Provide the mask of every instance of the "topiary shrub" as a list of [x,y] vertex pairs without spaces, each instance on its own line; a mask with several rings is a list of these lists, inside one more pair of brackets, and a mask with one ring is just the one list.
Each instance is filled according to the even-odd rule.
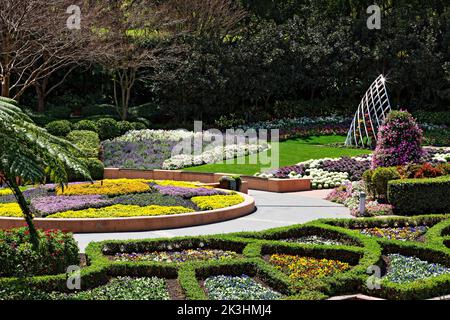
[[77,130],[85,130],[90,131],[97,132],[98,130],[97,124],[93,121],[89,120],[82,120],[78,122],[77,122],[74,127]]
[[430,214],[445,213],[450,213],[450,203],[449,199],[450,189],[450,176],[442,176],[444,177],[420,179],[409,179],[393,181],[390,181],[388,185],[388,200],[394,207],[394,213],[401,215]]
[[372,168],[394,166],[420,162],[423,152],[421,145],[422,137],[422,131],[417,124],[414,118],[407,111],[392,111],[386,118],[384,123],[380,128],[378,134],[378,139],[376,148],[372,158]]
[[392,180],[396,180],[401,178],[400,175],[395,167],[380,167],[375,169],[372,176],[372,182],[371,184],[374,189],[377,198],[382,199],[386,199],[387,197],[388,182]]
[[121,136],[122,135],[129,131],[133,130],[134,128],[133,124],[127,121],[121,121],[116,123],[120,131]]
[[134,122],[132,123],[133,129],[134,130],[143,130],[147,129],[147,127],[144,123],[140,122]]
[[69,121],[65,120],[56,120],[58,121],[53,121],[49,123],[45,126],[45,129],[51,134],[57,136],[64,137],[68,135],[71,131],[72,129],[72,125]]
[[67,139],[72,142],[83,152],[82,156],[88,158],[97,158],[99,153],[100,141],[98,134],[96,132],[84,130],[74,130],[67,135]]
[[376,191],[372,181],[373,175],[375,170],[374,170],[371,169],[367,170],[363,173],[362,178],[366,187],[367,191],[372,197],[376,197]]
[[69,265],[79,265],[79,253],[77,244],[71,233],[64,233],[59,230],[38,230],[40,243],[37,250],[33,250],[29,234],[28,228],[25,227],[16,229],[0,230],[0,277],[10,277],[14,276],[19,277],[65,273]]
[[83,161],[88,169],[93,180],[101,180],[103,179],[104,171],[104,166],[102,162],[96,158],[88,158]]
[[96,124],[97,124],[98,131],[97,131],[101,140],[106,140],[114,138],[120,136],[120,130],[117,121],[111,118],[103,118],[98,120]]

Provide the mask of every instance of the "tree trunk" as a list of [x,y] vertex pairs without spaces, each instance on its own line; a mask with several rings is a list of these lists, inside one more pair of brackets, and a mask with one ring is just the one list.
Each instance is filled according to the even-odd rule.
[[10,96],[10,76],[8,75],[4,75],[3,82],[2,80],[2,85],[1,96],[9,98]]
[[15,179],[8,176],[7,179],[9,187],[11,188],[22,211],[30,233],[30,239],[34,249],[38,249],[39,243],[39,237],[36,229],[33,223],[33,217],[28,205],[28,204]]
[[37,98],[37,112],[41,113],[45,111],[45,96],[44,91],[40,84],[36,84],[35,86]]

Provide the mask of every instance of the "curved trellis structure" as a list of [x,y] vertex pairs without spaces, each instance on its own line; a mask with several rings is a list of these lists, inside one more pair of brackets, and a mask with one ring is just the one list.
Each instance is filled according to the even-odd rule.
[[353,120],[344,145],[350,146],[367,147],[371,147],[375,145],[377,140],[377,135],[378,129],[382,124],[387,114],[391,111],[391,107],[385,84],[386,80],[384,76],[380,75],[372,84],[359,104],[358,109]]

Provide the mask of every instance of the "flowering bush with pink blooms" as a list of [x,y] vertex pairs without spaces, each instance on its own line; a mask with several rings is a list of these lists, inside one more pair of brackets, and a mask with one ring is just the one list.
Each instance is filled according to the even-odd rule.
[[378,140],[376,148],[372,158],[372,167],[375,168],[380,166],[385,167],[401,165],[409,163],[419,163],[424,152],[421,146],[422,136],[422,131],[411,114],[405,111],[392,111],[387,117],[384,123],[380,128],[378,134]]

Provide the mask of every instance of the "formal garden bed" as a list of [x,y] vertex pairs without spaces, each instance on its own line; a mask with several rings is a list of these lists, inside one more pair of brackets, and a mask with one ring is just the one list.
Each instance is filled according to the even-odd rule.
[[[323,219],[300,225],[258,232],[244,232],[226,235],[164,239],[93,242],[86,249],[87,265],[81,269],[82,292],[69,292],[65,286],[66,276],[56,269],[53,276],[38,268],[28,270],[29,277],[13,278],[14,269],[0,278],[0,298],[5,299],[142,299],[271,299],[324,299],[329,297],[362,293],[374,297],[389,299],[426,299],[450,293],[450,249],[445,246],[450,220],[447,215],[428,215],[415,217],[350,219]],[[420,243],[412,237],[379,237],[361,233],[362,228],[400,228],[426,226]],[[366,270],[377,265],[381,271],[379,283],[380,289],[369,289],[367,280],[374,281]],[[284,239],[308,237],[308,242],[284,241]],[[61,270],[72,261],[60,260]],[[71,243],[68,237],[65,243]]]
[[[179,225],[187,226],[229,219],[252,212],[254,208],[254,201],[249,197],[239,193],[218,189],[189,182],[165,180],[124,179],[108,180],[102,181],[73,183],[64,188],[58,185],[44,185],[36,187],[30,187],[24,191],[24,196],[30,203],[30,209],[35,218],[36,224],[45,228],[58,228],[71,231],[86,232],[103,232],[125,230],[150,230],[156,228],[173,227]],[[9,189],[0,189],[2,193],[0,197],[0,225],[4,228],[13,227],[23,224],[21,208]],[[95,221],[104,221],[102,225],[98,225]]]

